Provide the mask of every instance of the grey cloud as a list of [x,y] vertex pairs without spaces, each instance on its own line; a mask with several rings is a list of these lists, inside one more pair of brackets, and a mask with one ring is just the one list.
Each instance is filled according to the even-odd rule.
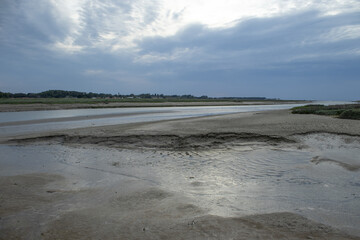
[[[360,14],[356,13],[328,16],[322,16],[317,12],[305,12],[300,14],[268,18],[254,18],[241,21],[230,28],[212,29],[200,24],[191,24],[170,37],[156,37],[140,39],[136,42],[139,52],[124,51],[113,53],[97,45],[101,40],[100,34],[114,32],[117,37],[108,44],[115,44],[118,38],[157,22],[158,5],[137,9],[134,1],[91,1],[96,5],[82,6],[78,31],[74,37],[74,43],[88,47],[80,54],[62,55],[49,51],[45,46],[68,37],[72,23],[58,17],[57,12],[43,0],[30,1],[32,6],[38,4],[38,9],[29,9],[31,4],[21,0],[0,0],[0,69],[1,87],[3,91],[37,91],[57,88],[82,91],[136,93],[149,92],[171,94],[189,94],[219,96],[257,96],[291,98],[339,99],[343,98],[354,99],[358,96],[360,69],[360,49],[359,38],[339,38],[335,41],[325,41],[324,37],[332,37],[328,33],[339,27],[360,24]],[[139,23],[133,23],[132,11],[146,11]],[[168,19],[181,17],[181,13],[169,12]]]
[[[34,48],[43,52],[49,49],[49,46],[53,45],[59,42],[63,44],[69,37],[72,44],[91,49],[101,47],[102,34],[113,33],[118,37],[122,37],[126,36],[140,26],[144,26],[153,23],[158,15],[156,2],[143,4],[138,1],[131,0],[121,1],[107,0],[103,1],[97,0],[89,1],[88,4],[79,4],[76,9],[62,9],[63,6],[54,6],[50,1],[42,0],[27,1],[23,0],[5,0],[0,2],[0,48],[6,46],[26,52],[26,49]],[[76,11],[78,18],[75,23],[71,18],[70,10]],[[138,15],[142,21],[133,18]],[[108,43],[110,45],[116,43],[116,40]],[[138,14],[132,14],[137,11],[142,12]],[[140,24],[139,26],[133,24]]]
[[[314,43],[311,40],[327,32],[336,27],[356,24],[360,24],[359,14],[320,17],[317,12],[308,12],[297,15],[272,18],[252,19],[241,22],[232,28],[222,29],[209,29],[201,25],[191,25],[179,32],[174,36],[165,38],[161,37],[148,38],[138,42],[143,54],[170,53],[179,48],[200,49],[204,54],[202,60],[206,62],[206,59],[216,59],[221,63],[225,62],[227,66],[236,59],[238,62],[243,60],[247,62],[252,60],[261,63],[269,64],[271,62],[285,62],[291,59],[304,58],[307,54],[320,57],[325,54],[325,58],[330,58],[329,54],[344,51],[351,52],[351,50],[359,46],[358,39],[354,39],[340,42],[320,42]],[[198,55],[198,59],[202,57]]]
[[175,12],[168,12],[168,16],[169,14],[170,16],[173,20],[177,20],[182,17],[182,14],[183,16],[185,9],[186,11],[186,7],[185,6],[182,10]]
[[41,44],[50,42],[55,38],[61,37],[66,34],[66,29],[60,24],[55,14],[52,10],[50,3],[46,1],[21,1],[17,0],[13,1],[5,0],[7,2],[1,11],[0,21],[2,26],[2,35],[1,42],[14,46],[18,45],[33,44]]
[[[158,37],[148,38],[138,42],[142,50],[141,55],[162,56],[151,63],[145,62],[157,70],[162,69],[171,70],[173,74],[164,76],[159,74],[152,76],[153,80],[159,82],[158,86],[163,86],[169,83],[173,84],[175,89],[194,89],[194,94],[201,94],[201,90],[205,85],[211,95],[238,95],[242,96],[263,95],[268,97],[334,99],[340,99],[347,91],[347,97],[356,99],[356,88],[360,87],[360,83],[357,78],[360,74],[360,43],[358,38],[332,42],[325,39],[322,42],[320,37],[338,27],[360,24],[359,13],[330,16],[321,16],[316,12],[308,12],[300,14],[273,18],[251,19],[238,23],[234,27],[225,29],[210,29],[198,24],[189,26],[170,37]],[[180,49],[189,49],[186,53],[175,58],[171,57]]]
[[[149,2],[143,2],[138,0],[118,1],[109,0],[105,1],[98,0],[91,2],[94,4],[83,6],[82,12],[83,24],[81,32],[76,39],[76,43],[92,48],[103,47],[111,48],[111,45],[117,44],[118,39],[130,35],[133,31],[137,31],[140,28],[151,24],[157,19],[158,13],[157,1]],[[101,41],[103,41],[100,35],[112,32],[117,38],[109,42],[107,46],[101,46]]]

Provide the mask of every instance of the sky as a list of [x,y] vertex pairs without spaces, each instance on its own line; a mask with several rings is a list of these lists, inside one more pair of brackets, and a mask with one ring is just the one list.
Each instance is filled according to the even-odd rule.
[[0,0],[0,92],[38,92],[55,89],[117,94],[144,93],[205,95],[213,97],[261,97],[289,99],[344,100],[360,100],[360,0],[352,0],[179,0]]

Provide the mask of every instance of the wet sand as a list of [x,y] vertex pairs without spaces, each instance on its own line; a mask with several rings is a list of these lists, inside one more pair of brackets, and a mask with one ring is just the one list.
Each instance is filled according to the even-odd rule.
[[[0,184],[2,191],[2,201],[1,214],[4,224],[1,226],[0,239],[141,239],[322,239],[326,240],[359,239],[359,237],[351,236],[328,226],[314,222],[296,214],[284,212],[237,217],[221,217],[207,214],[203,209],[190,203],[182,196],[153,187],[128,181],[126,187],[124,183],[112,187],[94,190],[72,191],[60,191],[53,187],[49,187],[49,183],[54,183],[59,186],[65,181],[62,176],[45,174],[34,174],[0,178]],[[81,198],[90,198],[96,195],[103,195],[101,199],[86,201],[85,206],[77,206],[70,210],[64,211],[64,205]],[[49,215],[42,215],[38,213],[43,209],[51,209]],[[31,216],[24,214],[32,209],[38,209]],[[16,218],[11,216],[17,214]]]
[[[295,213],[281,212],[233,217],[223,217],[209,214],[210,210],[198,205],[182,193],[172,189],[165,189],[154,183],[138,178],[128,178],[121,176],[110,183],[95,187],[76,187],[76,177],[54,173],[39,173],[34,173],[0,177],[0,239],[360,239],[345,232],[307,219]],[[188,119],[99,127],[62,131],[17,137],[13,139],[2,139],[8,144],[62,144],[77,148],[92,146],[115,149],[134,149],[144,151],[170,151],[186,155],[190,150],[194,153],[229,149],[235,146],[248,147],[261,145],[283,147],[294,145],[299,148],[305,147],[298,140],[313,134],[325,134],[324,137],[341,135],[360,138],[360,121],[339,119],[329,117],[312,115],[291,115],[288,110],[234,114],[221,116],[203,117]],[[333,163],[338,160],[319,157],[312,159],[316,165],[325,162]],[[342,167],[357,171],[357,165],[343,164]],[[122,162],[113,160],[113,167],[117,167]],[[195,182],[196,186],[201,186],[201,182]]]

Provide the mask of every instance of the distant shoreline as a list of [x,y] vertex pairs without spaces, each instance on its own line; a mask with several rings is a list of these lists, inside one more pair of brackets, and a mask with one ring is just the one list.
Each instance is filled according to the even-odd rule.
[[265,100],[263,101],[175,101],[153,102],[111,102],[107,103],[103,102],[95,103],[51,103],[47,104],[43,103],[29,103],[25,104],[11,103],[12,104],[4,103],[0,103],[0,112],[10,112],[31,111],[54,110],[78,109],[105,108],[119,108],[142,107],[181,107],[210,106],[235,106],[258,105],[290,104],[303,103],[308,103],[311,101],[285,100]]

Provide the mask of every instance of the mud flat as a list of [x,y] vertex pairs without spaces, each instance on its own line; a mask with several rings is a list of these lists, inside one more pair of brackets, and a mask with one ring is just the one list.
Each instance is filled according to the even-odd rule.
[[360,239],[359,225],[360,213],[359,177],[360,121],[338,119],[321,116],[292,115],[286,110],[253,113],[246,113],[188,119],[88,128],[23,136],[4,140],[1,149],[4,157],[0,162],[0,239]]

